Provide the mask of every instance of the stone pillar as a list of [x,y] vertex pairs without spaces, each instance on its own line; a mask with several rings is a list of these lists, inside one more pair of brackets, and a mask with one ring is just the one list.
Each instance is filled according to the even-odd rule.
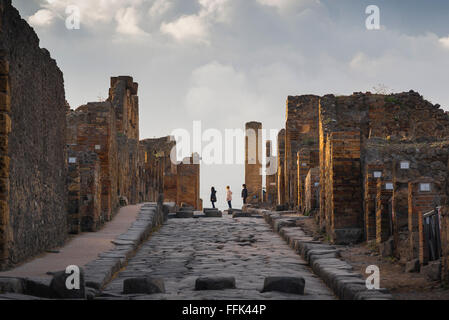
[[441,232],[442,254],[442,280],[445,284],[449,284],[449,206],[446,205],[441,208]]
[[8,136],[11,131],[11,118],[10,120],[11,103],[9,77],[9,64],[5,57],[4,53],[0,51],[0,191],[0,269],[4,268],[8,262],[9,253],[10,223],[9,200],[9,165],[10,159],[8,155]]
[[439,204],[438,185],[430,178],[423,178],[409,183],[408,188],[408,198],[409,206],[408,215],[409,247],[409,258],[414,259],[419,258],[421,264],[426,264],[428,261],[428,250],[424,236],[423,221],[423,215],[435,209]]
[[248,193],[248,203],[260,203],[262,200],[262,152],[262,124],[257,122],[251,122],[246,124],[245,154],[245,184],[247,185]]
[[276,185],[277,163],[276,158],[272,152],[272,141],[266,141],[266,157],[267,161],[266,184],[266,188],[267,202],[273,206],[276,202]]
[[285,129],[283,129],[278,133],[277,142],[278,147],[277,154],[277,162],[278,164],[276,184],[277,200],[277,205],[285,205],[285,190],[284,173],[285,151]]
[[329,176],[329,189],[326,198],[330,200],[331,229],[330,232],[333,242],[337,244],[343,244],[360,241],[363,233],[361,220],[362,204],[361,180],[360,155],[360,132],[355,131],[353,132],[332,132],[330,139],[330,152],[331,154],[329,158],[331,162]]
[[393,195],[392,183],[387,180],[381,179],[377,179],[376,208],[376,243],[380,244],[386,241],[390,236],[391,232],[391,228],[389,207],[389,203]]
[[377,190],[377,183],[382,174],[383,166],[374,164],[368,164],[365,169],[364,204],[364,208],[365,232],[366,240],[369,241],[376,239],[376,218],[375,205]]

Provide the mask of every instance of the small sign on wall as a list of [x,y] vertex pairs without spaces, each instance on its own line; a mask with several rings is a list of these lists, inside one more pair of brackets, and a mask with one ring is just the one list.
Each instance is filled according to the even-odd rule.
[[400,167],[401,169],[405,169],[405,170],[410,168],[410,162],[408,161],[401,161],[400,163]]
[[393,183],[386,183],[385,185],[385,189],[388,190],[393,190]]
[[101,150],[101,145],[95,145],[95,150]]
[[373,177],[376,178],[381,178],[382,176],[382,172],[380,171],[374,171],[373,173]]
[[431,187],[430,183],[420,183],[420,189],[418,189],[422,192],[429,192],[431,191]]
[[69,157],[69,163],[72,164],[76,163],[77,162],[77,158],[75,157]]

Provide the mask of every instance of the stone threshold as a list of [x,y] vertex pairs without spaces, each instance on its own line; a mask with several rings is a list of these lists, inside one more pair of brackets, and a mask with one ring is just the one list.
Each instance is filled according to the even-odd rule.
[[339,259],[340,255],[337,247],[318,241],[313,240],[313,238],[305,234],[301,227],[297,227],[296,222],[301,219],[305,219],[308,217],[296,217],[288,216],[275,212],[259,209],[259,214],[263,215],[266,222],[272,227],[274,231],[280,235],[295,252],[303,257],[316,275],[322,279],[325,283],[334,293],[340,300],[392,300],[393,298],[388,289],[370,290],[366,287],[366,282],[360,273],[353,271],[353,267],[341,259]]

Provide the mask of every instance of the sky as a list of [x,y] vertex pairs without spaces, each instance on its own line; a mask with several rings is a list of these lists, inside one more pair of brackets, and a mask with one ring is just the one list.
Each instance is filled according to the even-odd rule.
[[[449,1],[443,0],[424,1],[416,0],[206,0],[12,0],[13,4],[33,27],[41,40],[41,46],[49,50],[64,74],[67,101],[73,109],[90,101],[97,101],[107,98],[110,76],[131,75],[139,85],[141,139],[170,135],[176,129],[192,130],[193,121],[202,121],[202,129],[214,128],[219,130],[241,128],[249,121],[260,121],[266,129],[281,129],[285,124],[285,102],[288,95],[316,94],[321,95],[331,93],[339,95],[382,88],[389,92],[418,91],[427,99],[449,111],[449,18]],[[242,165],[203,165],[201,167],[201,194],[207,208],[210,186],[216,186],[220,208],[225,206],[225,186],[230,185],[234,192],[235,206],[240,206],[240,187],[244,180],[244,169]],[[365,12],[367,5],[376,5],[380,10],[380,30],[367,30],[365,23],[368,16]],[[67,8],[74,4],[80,11],[80,30],[66,29]]]

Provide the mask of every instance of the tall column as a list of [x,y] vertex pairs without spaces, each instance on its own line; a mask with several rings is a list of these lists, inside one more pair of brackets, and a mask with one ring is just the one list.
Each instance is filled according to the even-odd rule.
[[250,122],[246,124],[245,154],[245,184],[247,185],[248,193],[248,203],[260,203],[262,200],[262,152],[262,135],[261,137],[262,124],[258,122]]

